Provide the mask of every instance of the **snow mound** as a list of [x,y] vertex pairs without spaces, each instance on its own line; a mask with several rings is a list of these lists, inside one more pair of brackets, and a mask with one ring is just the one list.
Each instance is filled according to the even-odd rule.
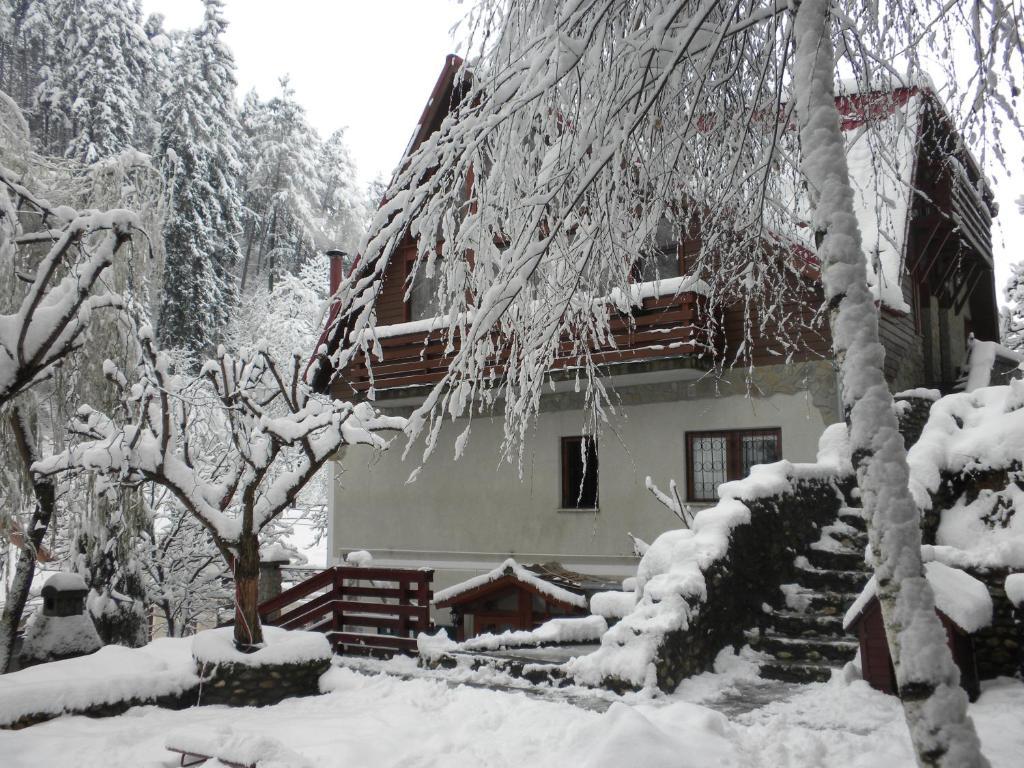
[[257,768],[312,768],[313,763],[286,747],[277,740],[258,733],[238,731],[229,725],[215,730],[191,728],[187,731],[174,732],[166,737],[165,746],[169,750],[210,757],[226,764],[251,765]]
[[199,632],[192,640],[192,654],[197,662],[215,664],[230,663],[254,667],[275,664],[298,664],[320,659],[330,659],[332,655],[331,645],[324,633],[294,630],[290,631],[275,627],[263,626],[264,646],[254,653],[242,653],[235,648],[233,637],[233,626]]
[[88,588],[83,578],[78,574],[67,572],[57,572],[46,578],[44,586],[48,586],[60,591],[87,591]]
[[588,616],[586,617],[560,618],[553,619],[530,631],[519,631],[507,630],[500,634],[486,633],[466,640],[458,645],[458,650],[471,651],[487,651],[505,648],[575,643],[596,642],[608,629],[607,623],[602,616]]
[[22,655],[32,660],[43,661],[90,654],[101,648],[103,644],[92,620],[87,612],[71,616],[48,616],[38,610],[33,616],[26,631]]
[[1024,607],[1024,572],[1008,575],[1005,581],[1005,589],[1007,596],[1013,605],[1018,608]]
[[[987,588],[984,583],[963,571],[935,561],[925,563],[926,577],[935,595],[936,607],[963,630],[972,634],[991,624],[993,616],[993,603]],[[872,577],[857,599],[844,616],[844,629],[848,628],[860,614],[877,592],[877,581]]]
[[0,677],[0,723],[11,723],[27,715],[83,711],[89,707],[135,699],[142,700],[162,696],[179,694],[199,684],[191,655],[189,639],[162,637],[137,650],[114,645],[104,647],[91,655],[43,664]]
[[620,619],[629,614],[636,605],[637,597],[635,591],[608,591],[595,593],[590,600],[590,609],[592,614],[608,619]]

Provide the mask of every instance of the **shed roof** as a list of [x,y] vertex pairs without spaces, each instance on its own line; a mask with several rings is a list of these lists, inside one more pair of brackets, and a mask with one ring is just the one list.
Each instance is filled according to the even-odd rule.
[[[515,585],[526,589],[548,602],[566,608],[587,608],[588,600],[584,595],[566,588],[572,583],[554,568],[547,570],[548,566],[562,567],[557,564],[522,566],[514,558],[508,558],[501,565],[489,572],[469,579],[435,593],[433,601],[435,607],[442,608],[469,602],[509,586]],[[545,569],[538,573],[535,568]]]

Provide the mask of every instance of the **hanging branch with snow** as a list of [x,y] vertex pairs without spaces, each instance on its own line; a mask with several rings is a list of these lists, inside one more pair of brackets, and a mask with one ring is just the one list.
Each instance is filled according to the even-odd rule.
[[[0,314],[0,408],[24,390],[46,377],[53,368],[80,346],[91,314],[99,309],[120,306],[120,296],[97,292],[98,282],[120,248],[129,241],[138,224],[135,215],[124,210],[78,213],[67,207],[52,208],[16,181],[15,174],[0,167],[0,267],[29,286],[11,314]],[[25,233],[21,223],[21,215],[39,220],[39,229]],[[31,251],[48,245],[45,255],[33,264]]]
[[[417,239],[419,253],[406,284],[430,282],[442,311],[432,324],[449,340],[450,365],[410,420],[409,434],[434,451],[442,424],[476,406],[505,410],[505,452],[523,445],[556,356],[572,357],[594,430],[612,405],[592,351],[615,343],[608,325],[613,313],[633,314],[634,281],[663,243],[695,243],[681,278],[698,282],[707,303],[699,327],[715,339],[723,307],[742,307],[743,341],[735,348],[704,350],[718,364],[753,365],[753,350],[768,337],[782,348],[781,363],[799,351],[804,332],[828,321],[843,374],[843,401],[848,411],[881,586],[880,592],[918,759],[922,765],[984,765],[961,695],[953,689],[950,655],[938,639],[929,589],[922,576],[916,515],[906,488],[906,466],[881,365],[876,302],[897,303],[901,257],[867,260],[865,250],[891,255],[902,225],[877,215],[872,241],[862,242],[833,85],[839,72],[855,76],[844,93],[888,93],[901,84],[933,91],[917,55],[931,45],[958,47],[967,55],[946,57],[939,65],[951,113],[940,119],[998,152],[999,127],[1022,128],[1012,105],[1023,64],[1014,9],[998,0],[964,6],[931,0],[915,4],[756,0],[671,0],[584,2],[573,0],[479,0],[470,19],[470,50],[480,54],[454,83],[450,114],[406,156],[361,249],[360,269],[335,294],[345,338],[331,365],[339,372],[360,355],[369,368],[380,354],[373,308],[388,260],[407,232]],[[893,164],[889,139],[866,108],[858,133],[871,165]],[[909,200],[914,193],[896,172],[893,191]],[[819,266],[827,300],[814,294]],[[466,446],[468,427],[456,442],[456,454]]]
[[263,643],[258,609],[259,545],[261,532],[294,504],[298,494],[324,464],[344,445],[365,444],[382,450],[388,446],[382,432],[404,429],[403,418],[382,416],[369,405],[329,400],[313,394],[300,378],[305,361],[296,354],[283,366],[263,351],[233,356],[221,348],[216,359],[206,361],[199,376],[174,373],[168,356],[156,347],[151,326],[139,329],[140,358],[134,383],[109,360],[104,372],[121,394],[121,413],[114,418],[82,405],[71,428],[79,441],[64,452],[39,463],[33,469],[43,475],[90,470],[118,484],[153,483],[166,489],[208,532],[235,579],[235,641],[239,648],[250,649]]

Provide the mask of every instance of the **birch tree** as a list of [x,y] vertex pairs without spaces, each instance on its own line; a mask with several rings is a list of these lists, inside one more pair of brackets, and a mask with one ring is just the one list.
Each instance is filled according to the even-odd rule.
[[[836,76],[848,75],[864,93],[924,82],[919,52],[930,46],[958,47],[961,55],[940,58],[932,73],[941,80],[952,124],[982,149],[982,160],[999,157],[998,142],[985,144],[1002,128],[1020,129],[1012,106],[1022,74],[1020,31],[1012,8],[1002,2],[917,4],[752,0],[482,0],[470,14],[468,44],[474,62],[456,83],[453,108],[441,127],[404,160],[361,248],[361,271],[338,290],[339,320],[357,343],[343,346],[332,363],[339,371],[356,355],[374,358],[373,303],[388,257],[406,230],[418,238],[419,256],[411,277],[434,276],[453,355],[446,375],[410,419],[409,434],[432,452],[443,421],[478,405],[504,408],[506,454],[521,446],[558,346],[570,340],[595,428],[610,402],[589,351],[608,342],[612,312],[631,312],[629,282],[638,255],[655,245],[658,227],[670,226],[677,238],[698,234],[703,247],[687,266],[707,286],[709,323],[726,303],[743,304],[748,338],[738,349],[725,350],[717,362],[749,364],[754,334],[777,320],[787,348],[799,344],[799,330],[781,314],[802,245],[817,252],[826,300],[819,313],[829,318],[855,457],[886,629],[916,754],[921,765],[985,765],[922,570],[917,514],[907,488],[907,465],[882,368],[876,301],[856,216],[834,91]],[[456,442],[456,454],[465,449],[469,427]],[[492,375],[497,359],[503,376]]]
[[152,328],[146,324],[139,328],[140,359],[131,380],[111,361],[105,363],[106,375],[122,395],[119,413],[111,416],[82,405],[71,428],[79,440],[66,451],[36,464],[33,469],[43,477],[87,470],[119,485],[151,483],[163,488],[206,529],[235,581],[235,643],[241,650],[254,650],[263,643],[258,607],[259,550],[260,534],[294,503],[299,492],[341,447],[356,443],[386,449],[384,431],[403,429],[405,419],[380,415],[368,404],[354,405],[317,396],[300,379],[306,362],[298,353],[282,366],[263,351],[233,356],[221,348],[216,358],[205,362],[198,377],[174,371],[169,356],[156,347]]

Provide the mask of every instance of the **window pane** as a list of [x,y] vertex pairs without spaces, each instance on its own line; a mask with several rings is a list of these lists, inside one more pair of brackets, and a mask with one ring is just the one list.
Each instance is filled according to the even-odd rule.
[[757,464],[765,464],[777,461],[779,457],[778,435],[773,434],[764,435],[742,435],[741,440],[741,470],[744,477],[748,475],[751,467]]
[[717,498],[717,486],[727,480],[727,437],[723,435],[691,435],[690,440],[690,453],[692,464],[692,486],[689,497],[696,500],[713,500]]
[[678,277],[680,273],[677,245],[673,243],[643,257],[642,280],[647,282]]
[[573,437],[562,439],[562,509],[596,509],[598,505],[598,459],[596,443],[592,438]]
[[436,317],[440,312],[440,303],[437,296],[438,280],[436,271],[439,267],[435,265],[435,274],[430,277],[426,277],[424,265],[420,265],[416,274],[409,300],[410,308],[410,320],[421,320]]

